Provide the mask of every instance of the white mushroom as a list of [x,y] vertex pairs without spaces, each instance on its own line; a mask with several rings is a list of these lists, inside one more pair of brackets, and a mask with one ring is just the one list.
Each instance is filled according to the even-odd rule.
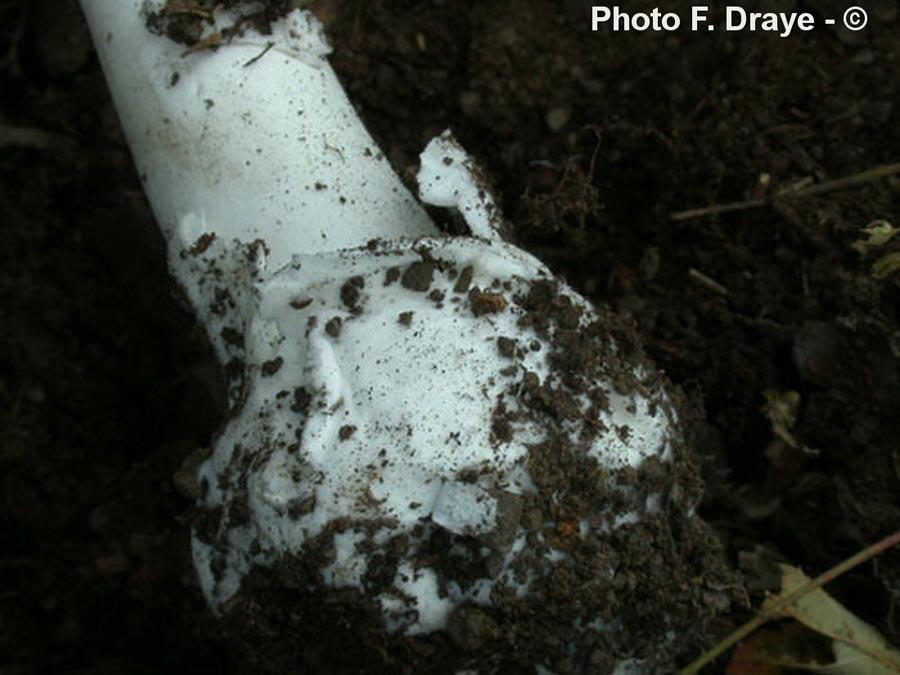
[[[453,614],[463,607],[490,607],[537,593],[546,578],[582,563],[573,555],[573,541],[598,542],[609,533],[660,512],[674,484],[665,469],[680,439],[681,426],[665,382],[632,348],[627,330],[560,281],[537,259],[499,238],[500,216],[472,161],[447,133],[431,143],[422,156],[419,178],[423,200],[462,212],[473,236],[445,238],[399,181],[355,114],[328,63],[320,24],[310,12],[295,10],[272,25],[272,35],[261,36],[248,27],[218,50],[190,52],[146,28],[149,13],[163,10],[162,0],[82,0],[115,101],[158,221],[169,242],[171,267],[190,298],[231,378],[231,415],[198,475],[205,490],[193,540],[197,573],[212,610],[224,613],[251,571],[278,568],[292,560],[313,570],[318,590],[352,589],[379,611],[386,633],[410,636],[448,629],[465,644]],[[597,601],[573,602],[572,624],[614,634],[619,621],[595,614]],[[207,27],[207,37],[235,22],[235,12],[221,10]],[[614,577],[615,567],[598,559],[590,572],[598,579]],[[635,476],[653,465],[662,479],[644,485]]]

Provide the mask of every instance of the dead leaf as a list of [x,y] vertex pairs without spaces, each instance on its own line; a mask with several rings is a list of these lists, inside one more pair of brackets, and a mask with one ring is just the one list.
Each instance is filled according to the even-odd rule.
[[874,263],[872,267],[872,272],[876,279],[882,280],[891,276],[900,270],[900,253],[892,253],[884,256]]
[[[859,619],[821,589],[815,589],[773,615],[772,618],[793,618],[814,631],[831,639],[834,662],[827,664],[795,662],[788,660],[775,660],[775,664],[831,675],[897,675],[900,671],[900,651],[889,645],[885,639],[875,628]],[[771,596],[764,605],[763,611],[770,611],[781,598],[793,592],[810,581],[802,571],[789,565],[782,565],[782,587],[781,596]]]
[[860,239],[851,244],[852,248],[862,255],[866,255],[870,249],[880,247],[886,244],[900,231],[892,226],[892,224],[885,220],[875,220],[860,231],[866,235],[866,239]]
[[819,660],[830,661],[830,652],[826,647],[824,656],[820,645],[816,644],[817,637],[819,642],[823,639],[798,622],[792,621],[773,630],[760,630],[736,648],[726,668],[726,675],[786,675],[786,668],[792,667],[797,663],[809,664]]
[[726,668],[726,675],[783,675],[785,671],[780,667],[767,661],[766,651],[759,651],[758,638],[754,637],[738,646],[735,650]]
[[765,392],[766,404],[763,409],[771,423],[774,434],[791,448],[796,450],[800,450],[807,454],[816,455],[818,451],[808,447],[799,442],[793,434],[793,431],[797,421],[799,407],[801,400],[800,394],[795,391],[780,391],[768,388]]

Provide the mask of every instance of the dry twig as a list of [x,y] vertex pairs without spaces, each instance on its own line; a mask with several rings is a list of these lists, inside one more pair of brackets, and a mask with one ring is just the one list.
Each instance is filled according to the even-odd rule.
[[782,610],[791,605],[810,592],[819,588],[864,562],[900,543],[900,530],[859,552],[808,582],[769,607],[761,611],[752,619],[740,627],[684,669],[680,671],[680,675],[694,675],[733,646],[772,619],[782,615]]
[[893,175],[900,174],[900,163],[881,165],[859,173],[798,189],[794,188],[789,188],[779,191],[769,198],[741,201],[709,206],[671,213],[670,220],[681,221],[772,205],[780,201],[805,198],[830,192],[860,186]]

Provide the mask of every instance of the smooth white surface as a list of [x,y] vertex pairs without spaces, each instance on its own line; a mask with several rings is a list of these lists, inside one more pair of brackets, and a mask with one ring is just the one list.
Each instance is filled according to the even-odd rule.
[[420,168],[417,176],[420,199],[431,205],[456,209],[464,218],[473,236],[489,239],[497,238],[501,219],[500,213],[481,173],[472,159],[455,139],[450,130],[446,130],[439,136],[431,140],[420,156]]
[[[325,57],[329,50],[318,20],[309,12],[296,10],[273,26],[273,35],[261,36],[252,31],[215,51],[203,51],[183,56],[186,48],[149,32],[145,25],[146,9],[160,10],[165,0],[81,0],[139,172],[161,228],[171,237],[187,218],[194,230],[214,232],[221,238],[250,242],[260,238],[268,244],[270,269],[278,269],[297,253],[312,253],[361,245],[376,237],[425,236],[437,234],[426,214],[398,179],[353,110]],[[210,33],[234,20],[233,16],[221,10]]]

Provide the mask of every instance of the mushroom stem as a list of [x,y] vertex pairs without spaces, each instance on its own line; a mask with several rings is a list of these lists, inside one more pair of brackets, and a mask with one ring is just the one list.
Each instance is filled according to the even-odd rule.
[[[240,35],[222,39],[238,17],[231,10],[214,10],[198,44],[222,44],[219,48],[189,49],[147,29],[150,14],[172,12],[164,0],[82,0],[82,5],[138,169],[161,229],[169,240],[191,245],[202,234],[211,233],[226,241],[265,242],[270,269],[282,267],[293,255],[361,246],[371,239],[435,235],[436,230],[425,212],[399,180],[357,116],[325,57],[330,50],[317,19],[309,12],[295,11],[273,24],[270,36],[245,27]],[[185,287],[194,282],[175,269]]]

